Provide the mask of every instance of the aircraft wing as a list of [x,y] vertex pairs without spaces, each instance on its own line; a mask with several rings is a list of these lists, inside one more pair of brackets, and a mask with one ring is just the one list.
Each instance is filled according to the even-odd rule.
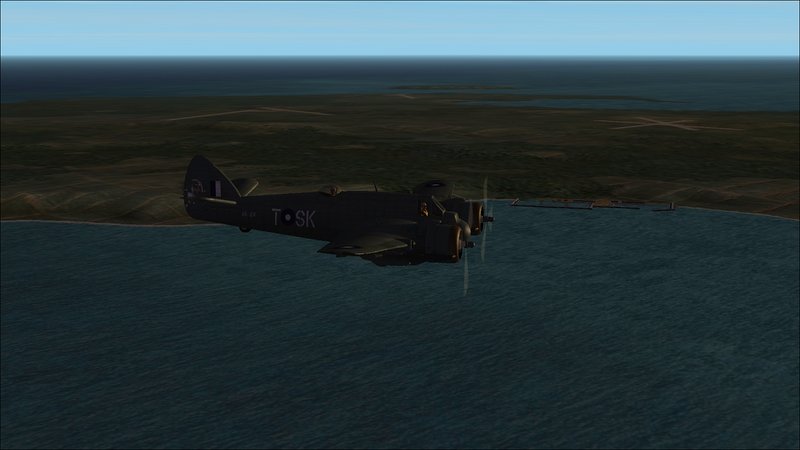
[[360,256],[374,254],[392,250],[407,248],[410,242],[401,235],[383,232],[373,231],[368,231],[363,234],[347,236],[330,243],[318,250],[318,252],[334,254],[337,256],[345,256],[349,255]]

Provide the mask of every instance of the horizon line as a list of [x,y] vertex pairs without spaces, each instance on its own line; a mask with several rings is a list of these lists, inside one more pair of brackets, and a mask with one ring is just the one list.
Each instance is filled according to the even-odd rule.
[[256,54],[252,55],[247,54],[237,55],[114,55],[99,54],[95,55],[44,55],[0,55],[1,58],[125,58],[415,58],[800,58],[800,54],[753,55],[749,54],[737,55],[672,55],[668,54],[660,55],[530,55],[521,54],[517,55],[485,55],[481,54],[469,55],[435,55],[431,54],[417,55],[410,54],[396,55],[351,54],[337,55],[286,55],[278,54],[260,55]]

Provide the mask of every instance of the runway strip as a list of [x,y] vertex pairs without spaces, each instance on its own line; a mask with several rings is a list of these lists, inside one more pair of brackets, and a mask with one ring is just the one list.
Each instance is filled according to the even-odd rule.
[[254,112],[289,112],[305,114],[329,116],[333,114],[319,112],[298,110],[281,108],[265,107],[260,107],[257,109],[249,109],[207,114],[183,117],[177,118],[165,119],[165,121],[175,121],[192,119],[218,116]]
[[252,109],[248,109],[246,110],[242,110],[226,112],[201,115],[183,117],[177,118],[167,119],[164,121],[175,121],[192,119],[199,118],[219,116],[226,115],[243,113],[248,112],[261,112],[263,111]]
[[260,107],[261,110],[281,112],[290,112],[307,114],[329,116],[334,114],[320,112],[308,111],[290,109],[280,108],[264,107]]

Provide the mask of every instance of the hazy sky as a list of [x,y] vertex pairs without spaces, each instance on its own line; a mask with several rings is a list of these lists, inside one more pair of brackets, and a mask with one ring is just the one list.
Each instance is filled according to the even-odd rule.
[[430,1],[366,2],[254,2],[159,2],[155,1],[133,2],[27,2],[3,1],[0,6],[2,56],[37,55],[230,55],[548,55],[571,56],[639,55],[798,56],[800,3],[796,1],[775,2],[681,1],[495,2]]

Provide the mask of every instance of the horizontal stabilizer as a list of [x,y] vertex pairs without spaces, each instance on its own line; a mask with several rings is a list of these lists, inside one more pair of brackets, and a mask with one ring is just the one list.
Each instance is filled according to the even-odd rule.
[[240,178],[232,180],[232,182],[237,189],[239,193],[242,197],[249,195],[259,184],[256,179],[248,178]]
[[378,232],[373,232],[362,235],[353,236],[332,242],[320,249],[318,252],[334,254],[338,256],[344,256],[348,255],[359,256],[374,254],[392,250],[407,248],[409,245],[408,241],[401,240],[400,236]]
[[229,205],[238,205],[237,201],[218,198],[212,197],[198,196],[188,191],[183,199],[188,199],[192,201],[206,202],[211,203]]

